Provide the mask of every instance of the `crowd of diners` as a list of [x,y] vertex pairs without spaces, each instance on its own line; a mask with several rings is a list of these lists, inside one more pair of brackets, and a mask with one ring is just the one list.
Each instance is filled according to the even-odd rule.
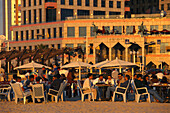
[[[83,90],[84,93],[92,91],[94,98],[95,101],[102,101],[100,100],[110,101],[116,88],[118,86],[126,88],[129,83],[128,92],[130,93],[135,92],[134,86],[135,84],[136,88],[147,87],[147,89],[151,96],[154,97],[154,100],[161,103],[169,102],[169,98],[170,94],[169,93],[169,89],[165,89],[165,88],[162,90],[166,90],[166,94],[164,95],[168,98],[162,98],[164,97],[160,96],[157,90],[150,87],[150,85],[155,83],[164,84],[168,84],[168,80],[165,75],[164,77],[163,75],[161,79],[157,77],[158,76],[154,74],[148,75],[149,74],[144,75],[140,74],[136,74],[132,77],[131,71],[127,71],[126,73],[119,73],[115,70],[105,76],[101,75],[103,74],[97,75],[95,79],[93,73],[88,73],[85,80],[82,82]],[[68,80],[68,84],[65,90],[68,98],[71,98],[71,85],[76,82],[74,81],[75,77],[73,71],[74,70],[69,70],[68,74],[65,77],[65,74],[61,74],[59,68],[53,71],[53,75],[51,80],[49,80],[47,76],[44,76],[45,68],[46,67],[42,67],[42,68],[37,76],[33,75],[30,75],[26,76],[26,80],[22,81],[21,82],[21,77],[20,77],[15,74],[14,73],[13,78],[11,81],[12,84],[17,83],[15,84],[20,84],[21,87],[23,91],[30,89],[32,90],[32,85],[37,84],[44,84],[44,88],[47,92],[49,88],[56,90],[59,90],[61,84],[64,80]],[[107,85],[107,89],[103,94],[103,92],[102,88],[98,87],[98,84],[103,84]],[[122,96],[117,95],[115,99],[122,100]],[[57,93],[52,91],[49,93],[56,95],[57,95]],[[122,89],[118,89],[119,92],[124,92],[124,90]],[[145,92],[145,90],[140,90],[139,93],[141,93]],[[105,97],[104,99],[100,98],[102,97],[104,93],[105,93]],[[146,98],[142,99],[146,101]]]

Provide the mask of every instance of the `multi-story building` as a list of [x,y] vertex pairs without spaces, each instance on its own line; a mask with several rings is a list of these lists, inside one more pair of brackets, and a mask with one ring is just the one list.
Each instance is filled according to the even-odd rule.
[[170,1],[168,0],[159,0],[159,8],[160,10],[164,10],[169,16],[170,14]]
[[[56,2],[55,0],[36,0],[39,2],[34,2],[34,0],[23,0],[21,7],[22,19],[22,25],[14,26],[10,28],[14,33],[13,41],[10,42],[10,48],[20,50],[27,48],[28,49],[36,49],[39,44],[47,45],[49,47],[53,47],[59,49],[63,47],[74,47],[81,46],[85,50],[87,49],[88,56],[85,57],[88,58],[88,62],[96,63],[102,61],[106,59],[112,60],[117,57],[120,59],[137,63],[141,63],[145,65],[150,64],[156,64],[153,66],[159,67],[162,61],[165,64],[170,65],[170,60],[168,59],[170,56],[170,36],[165,32],[159,33],[157,32],[165,29],[170,31],[170,18],[168,17],[162,18],[158,17],[150,18],[151,17],[143,18],[124,18],[119,15],[114,16],[110,15],[109,16],[110,12],[119,12],[124,15],[125,9],[124,5],[121,5],[122,9],[114,8],[110,9],[107,3],[111,3],[106,0],[105,8],[100,7],[103,2],[99,0],[97,6],[99,7],[94,7],[94,2],[90,0],[88,7],[87,5],[87,0],[74,0],[74,2],[70,0],[60,0]],[[144,29],[150,31],[154,31],[143,36],[139,32],[140,27],[143,21],[144,25]],[[101,34],[99,33],[96,37],[94,32],[97,28],[105,32],[105,34]],[[109,0],[114,2],[113,4],[120,2],[123,4],[127,1],[121,0]],[[118,5],[113,5],[114,7]],[[88,13],[84,13],[87,11]],[[74,58],[71,60],[75,60]],[[81,7],[78,6],[81,5]]]
[[14,32],[10,31],[10,26],[17,25],[21,25],[21,0],[4,0],[2,1],[2,5],[3,9],[2,7],[3,13],[3,35],[5,35],[7,40],[12,40],[13,38],[13,33]]

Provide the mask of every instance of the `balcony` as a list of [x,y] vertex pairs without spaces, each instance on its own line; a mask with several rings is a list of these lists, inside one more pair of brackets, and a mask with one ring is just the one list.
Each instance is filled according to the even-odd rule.
[[56,9],[57,7],[57,0],[46,0],[45,3],[45,8]]

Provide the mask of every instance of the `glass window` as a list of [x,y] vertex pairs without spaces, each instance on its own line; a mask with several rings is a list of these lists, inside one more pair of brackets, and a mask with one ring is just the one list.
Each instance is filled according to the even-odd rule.
[[122,26],[114,26],[114,30],[115,34],[122,34]]
[[70,48],[74,48],[74,44],[66,44],[66,47]]
[[164,4],[161,4],[161,10],[164,10]]
[[61,9],[61,20],[64,20],[68,18],[66,17],[73,17],[73,9]]
[[23,39],[23,31],[21,31],[21,42]]
[[56,9],[46,9],[46,22],[51,22],[56,21]]
[[109,8],[113,8],[113,1],[109,1]]
[[23,0],[23,7],[26,7],[26,0]]
[[24,49],[26,49],[26,46],[24,46]]
[[77,10],[77,15],[80,16],[86,16],[90,15],[90,11],[88,10]]
[[26,40],[29,40],[29,32],[30,31],[26,30]]
[[42,5],[42,0],[39,0],[39,5]]
[[163,25],[163,29],[169,30],[170,32],[170,25]]
[[69,0],[69,5],[73,5],[73,0]]
[[51,36],[51,31],[49,27],[48,29],[47,38],[49,38],[50,40]]
[[59,43],[58,45],[58,49],[60,49],[61,48]]
[[132,34],[133,32],[133,26],[126,26],[126,34]]
[[61,0],[61,5],[65,5],[65,0]]
[[42,36],[43,34],[42,39],[45,39],[45,29],[42,29]]
[[82,4],[82,0],[77,0],[77,6],[81,6]]
[[93,54],[93,44],[90,44],[90,54]]
[[98,0],[93,0],[93,6],[96,7],[98,6]]
[[117,1],[117,8],[121,8],[121,1]]
[[168,43],[166,42],[161,42],[160,47],[160,53],[166,53],[167,51],[166,47],[167,48],[168,47]]
[[26,11],[22,12],[24,13],[24,24],[26,24]]
[[59,37],[62,38],[62,27],[59,27]]
[[75,27],[67,27],[67,37],[75,37]]
[[158,25],[151,25],[150,28],[150,30],[158,30]]
[[31,39],[34,39],[34,30],[31,30]]
[[19,51],[21,51],[21,47],[19,47]]
[[51,48],[54,48],[54,44],[50,45],[53,47]]
[[79,27],[79,37],[87,36],[86,35],[86,27]]
[[168,3],[167,6],[167,10],[170,10],[170,3]]
[[39,9],[39,21],[41,24],[42,20],[42,9]]
[[39,29],[37,29],[37,39],[39,39]]
[[101,7],[105,7],[105,0],[101,0]]
[[[94,27],[91,27],[90,30],[90,36],[95,36],[95,34]],[[96,26],[96,31],[98,28],[98,26]]]
[[36,9],[34,9],[34,23],[36,23]]
[[32,50],[32,46],[29,46],[29,49]]
[[18,41],[18,31],[16,31],[16,41]]
[[90,6],[90,1],[89,0],[85,0],[85,6]]
[[34,6],[36,6],[36,0],[34,0]]
[[55,39],[56,37],[56,28],[53,28],[54,36]]
[[81,47],[84,52],[86,52],[86,44],[80,43],[82,44],[78,44],[78,47]]
[[29,0],[29,6],[31,6],[31,0]]
[[29,25],[31,22],[31,10],[29,10]]

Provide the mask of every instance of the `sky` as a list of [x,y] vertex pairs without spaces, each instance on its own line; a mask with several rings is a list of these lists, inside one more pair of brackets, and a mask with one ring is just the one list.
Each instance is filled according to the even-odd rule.
[[0,35],[2,35],[3,31],[3,22],[2,9],[2,0],[0,0]]

